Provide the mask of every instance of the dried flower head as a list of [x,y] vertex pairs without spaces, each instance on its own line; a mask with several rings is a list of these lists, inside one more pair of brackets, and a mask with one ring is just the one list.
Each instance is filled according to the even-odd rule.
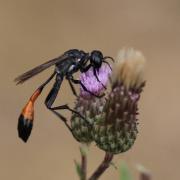
[[141,52],[139,51],[135,51],[135,50],[131,48],[129,49],[124,49],[120,51],[119,51],[115,67],[113,73],[113,83],[119,82],[123,82],[124,85],[127,89],[133,87],[131,88],[139,87],[144,81],[144,73],[145,59]]
[[130,49],[120,51],[120,52],[116,61],[115,68],[113,69],[112,84],[112,90],[109,95],[106,103],[103,109],[101,117],[94,123],[93,128],[93,138],[96,143],[98,147],[108,152],[115,153],[113,154],[124,152],[131,148],[134,143],[136,139],[137,133],[138,133],[137,128],[138,101],[140,97],[140,93],[141,93],[144,86],[144,78],[143,74],[145,61],[144,56],[138,51]]
[[[80,88],[80,96],[78,97],[76,102],[75,109],[77,111],[85,117],[88,122],[78,116],[78,115],[74,114],[72,115],[71,122],[72,131],[74,136],[78,141],[86,143],[89,143],[93,141],[92,130],[93,125],[94,121],[96,121],[101,114],[105,103],[105,97],[99,98],[97,98],[86,91],[85,92],[83,88]],[[110,67],[105,64],[103,64],[98,73],[98,77],[101,82],[101,83],[97,81],[96,77],[94,75],[92,67],[88,72],[84,73],[81,74],[80,79],[81,81],[89,91],[97,95],[98,95],[102,94],[105,90],[102,84],[105,86],[107,85],[109,77],[111,73]]]

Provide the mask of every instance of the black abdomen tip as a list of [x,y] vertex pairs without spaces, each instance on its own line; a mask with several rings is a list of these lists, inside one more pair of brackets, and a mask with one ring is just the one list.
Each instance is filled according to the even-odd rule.
[[28,139],[31,133],[31,132],[33,125],[32,120],[30,120],[26,118],[21,114],[19,118],[18,125],[18,134],[21,139],[25,142],[27,142]]

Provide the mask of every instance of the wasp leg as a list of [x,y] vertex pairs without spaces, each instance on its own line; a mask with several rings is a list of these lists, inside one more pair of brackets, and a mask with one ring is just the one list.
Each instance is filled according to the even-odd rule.
[[84,67],[81,67],[80,70],[82,73],[86,72],[93,66],[90,64]]
[[71,81],[68,79],[69,84],[73,93],[77,98],[78,96],[74,87]]
[[94,67],[93,69],[93,73],[95,76],[98,82],[102,84],[100,85],[102,85],[104,89],[107,89],[105,85],[99,80],[96,69]]
[[56,98],[62,82],[63,81],[63,77],[59,75],[57,75],[56,78],[56,80],[53,86],[53,87],[47,97],[45,101],[45,103],[46,107],[59,117],[65,124],[68,128],[70,131],[71,129],[72,128],[68,125],[67,120],[68,119],[64,118],[59,112],[55,111],[58,110],[66,109],[74,113],[75,113],[82,118],[85,119],[81,114],[76,111],[72,109],[67,105],[63,105],[55,107],[52,107],[53,104]]
[[76,114],[87,122],[89,121],[85,120],[87,119],[83,117],[85,116],[83,116],[78,112],[72,109],[66,104],[64,105],[63,105],[51,108],[51,110],[61,110],[65,109],[71,111],[71,112]]
[[67,119],[61,115],[61,114],[57,112],[52,109],[52,105],[54,102],[57,96],[61,85],[63,80],[63,77],[59,75],[57,75],[56,78],[55,82],[52,89],[51,90],[48,95],[45,101],[45,103],[46,107],[59,117],[65,124],[68,128],[69,129],[70,129],[69,125],[67,123]]
[[84,90],[85,91],[92,95],[93,96],[98,97],[96,98],[101,98],[102,97],[106,94],[103,93],[103,94],[99,96],[93,93],[87,89],[83,83],[79,80],[74,79],[73,76],[68,76],[68,77],[72,82],[76,84],[80,84]]
[[64,116],[57,112],[53,110],[49,109],[51,111],[64,122],[67,128],[72,132],[72,130],[68,123],[67,124],[67,120]]
[[34,104],[36,100],[41,93],[43,89],[50,81],[54,76],[56,73],[54,72],[40,87],[36,90],[30,98],[28,102],[23,109],[19,117],[18,124],[18,128],[17,126],[18,132],[18,134],[21,139],[26,143],[31,133],[32,127],[33,129],[34,113]]
[[107,64],[109,67],[112,72],[112,69],[110,65],[107,61],[103,60],[103,62]]

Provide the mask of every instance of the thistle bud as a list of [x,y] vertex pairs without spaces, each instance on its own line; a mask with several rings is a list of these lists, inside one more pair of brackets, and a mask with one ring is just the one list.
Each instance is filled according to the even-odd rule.
[[[102,116],[102,112],[105,102],[105,97],[99,98],[90,94],[90,93],[86,91],[81,87],[80,90],[80,95],[77,99],[74,110],[78,112],[83,116],[86,118],[84,119],[83,119],[76,114],[73,114],[71,120],[71,124],[72,132],[74,136],[77,140],[81,142],[88,143],[92,142],[93,140],[92,130],[93,124],[99,117],[100,116]],[[103,85],[106,86],[111,72],[110,68],[105,63],[99,70],[97,73],[99,81],[96,78],[93,72],[92,68],[85,73],[82,73],[80,77],[81,82],[82,82],[87,89],[92,93],[99,96],[103,93],[105,89],[104,89]]]
[[145,84],[143,73],[144,71],[145,59],[141,52],[130,49],[125,50],[121,50],[115,63],[114,66],[112,78],[112,91],[110,92],[101,114],[103,114],[98,120],[94,122],[93,127],[93,138],[96,143],[98,147],[107,152],[110,152],[115,154],[124,152],[130,149],[134,143],[136,139],[138,131],[137,128],[138,122],[137,118],[138,110],[138,102],[143,88]]

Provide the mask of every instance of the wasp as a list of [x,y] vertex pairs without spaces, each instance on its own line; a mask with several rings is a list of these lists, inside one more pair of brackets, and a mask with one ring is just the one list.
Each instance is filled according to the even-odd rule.
[[44,63],[32,69],[17,77],[14,81],[18,84],[21,84],[38,74],[45,70],[51,66],[55,65],[55,69],[53,73],[43,84],[38,87],[32,95],[23,109],[19,117],[18,122],[18,134],[21,139],[26,143],[31,133],[33,127],[34,115],[34,104],[36,100],[41,93],[45,86],[55,77],[55,82],[46,99],[45,98],[45,103],[46,107],[60,118],[65,123],[67,127],[71,130],[71,129],[67,122],[67,119],[58,112],[56,111],[59,110],[66,109],[72,112],[78,114],[80,117],[85,118],[81,114],[70,108],[67,104],[54,107],[53,108],[53,104],[57,96],[62,83],[64,78],[68,81],[71,89],[74,95],[77,96],[77,94],[73,85],[74,84],[78,84],[86,91],[92,95],[99,98],[103,96],[99,96],[89,91],[81,81],[73,77],[74,73],[79,71],[82,73],[87,72],[92,66],[93,70],[93,73],[99,83],[105,88],[105,87],[100,81],[97,73],[101,67],[102,63],[107,63],[110,69],[111,67],[106,60],[107,59],[115,60],[109,56],[103,56],[102,52],[98,50],[94,50],[90,53],[87,53],[81,50],[76,49],[72,49],[67,51],[60,56]]

